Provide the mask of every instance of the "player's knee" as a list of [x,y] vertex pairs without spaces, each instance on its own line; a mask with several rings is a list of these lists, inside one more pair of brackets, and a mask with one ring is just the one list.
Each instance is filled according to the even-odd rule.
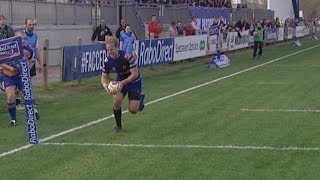
[[135,114],[139,111],[138,110],[137,108],[130,108],[129,106],[129,111],[131,114]]
[[116,107],[120,107],[121,105],[121,101],[117,100],[113,100],[113,106]]

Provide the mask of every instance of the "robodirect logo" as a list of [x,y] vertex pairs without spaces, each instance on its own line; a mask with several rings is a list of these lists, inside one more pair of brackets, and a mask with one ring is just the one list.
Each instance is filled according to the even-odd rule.
[[32,100],[31,87],[31,86],[29,78],[29,70],[27,62],[24,60],[23,59],[20,63],[22,72],[21,73],[21,78],[23,86],[24,98],[26,100]]
[[37,130],[35,120],[34,111],[34,107],[32,103],[31,105],[27,105],[25,106],[27,113],[27,120],[28,130],[29,138],[29,142],[33,144],[37,143]]
[[147,43],[143,41],[140,42],[139,53],[139,64],[140,66],[147,65],[155,64],[163,62],[169,62],[173,60],[174,46],[173,41],[167,42],[166,42],[163,40],[157,40],[155,46],[149,45],[149,41],[147,41]]
[[27,122],[28,127],[29,141],[31,144],[35,144],[38,143],[37,132],[36,124],[35,119],[35,115],[32,95],[31,87],[31,83],[29,77],[29,69],[27,61],[23,59],[23,60],[20,61],[21,74],[21,78],[23,86],[24,99],[26,104],[25,107],[26,108]]
[[13,56],[11,55],[15,54],[15,52],[19,52],[19,50],[17,42],[11,42],[9,43],[8,43],[0,45],[0,56]]

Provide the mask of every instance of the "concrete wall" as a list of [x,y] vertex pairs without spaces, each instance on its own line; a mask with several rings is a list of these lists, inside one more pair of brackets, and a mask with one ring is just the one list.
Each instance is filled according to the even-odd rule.
[[274,11],[274,16],[275,18],[278,17],[283,20],[287,19],[288,18],[294,18],[294,14],[293,10],[292,1],[290,0],[270,0],[269,3],[269,8]]
[[[93,33],[93,29],[94,30],[92,25],[62,25],[56,26],[52,25],[40,26],[42,25],[37,25],[34,31],[38,33],[38,34],[41,46],[43,45],[43,40],[46,38],[50,39],[49,40],[49,53],[48,66],[58,65],[62,65],[62,57],[63,59],[62,51],[62,47],[64,46],[77,45],[77,37],[81,37],[82,39],[82,44],[91,44],[91,37]],[[109,26],[114,33],[115,33],[116,29],[116,26]],[[13,28],[23,28],[21,27],[13,26],[15,27]]]
[[77,41],[77,37],[82,37],[82,42],[83,44],[87,44],[91,43],[91,38],[93,31],[93,27],[90,25],[65,25],[61,26],[37,26],[35,30],[38,34],[40,38],[40,42],[42,46],[44,38],[49,38],[49,57],[48,64],[49,66],[56,65],[62,65],[62,46],[72,45],[76,45]]
[[320,1],[318,0],[302,0],[301,3],[301,9],[303,12],[303,16],[306,18],[311,18],[320,17]]

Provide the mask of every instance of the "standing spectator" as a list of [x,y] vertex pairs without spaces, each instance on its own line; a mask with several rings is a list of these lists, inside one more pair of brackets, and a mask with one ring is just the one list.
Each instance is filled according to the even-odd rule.
[[[30,47],[33,51],[33,58],[38,62],[39,66],[40,67],[38,69],[41,74],[42,70],[42,64],[40,55],[39,40],[38,36],[36,32],[34,32],[34,19],[32,18],[27,18],[25,21],[25,29],[24,31],[26,35],[26,46]],[[31,78],[35,76],[36,76],[36,64],[34,64],[30,70],[30,76]]]
[[191,25],[192,27],[195,31],[195,35],[201,34],[200,33],[200,24],[197,22],[197,18],[194,16],[193,15]]
[[[39,66],[38,70],[40,74],[42,71],[42,66],[43,66],[40,55],[39,39],[37,33],[33,31],[35,26],[34,19],[32,18],[27,18],[25,21],[25,29],[24,31],[26,35],[25,44],[28,47],[32,49],[33,53],[33,57],[34,61],[37,61],[39,65]],[[32,77],[36,76],[36,63],[34,63],[30,70],[30,77],[32,80]],[[35,108],[34,107],[35,111],[36,119],[40,119],[40,116],[38,110]],[[35,107],[36,105],[34,101]]]
[[120,34],[120,50],[123,50],[127,52],[128,53],[133,54],[134,50],[134,42],[136,39],[136,38],[132,32],[131,26],[128,24],[126,24],[125,27],[125,31]]
[[110,29],[106,24],[106,21],[102,19],[100,22],[100,24],[95,30],[92,36],[92,41],[93,43],[96,39],[97,37],[97,41],[103,42],[104,44],[105,40],[105,36],[107,36],[105,35],[112,36],[112,33]]
[[189,24],[188,22],[184,28],[184,32],[185,34],[183,35],[187,36],[190,36],[195,35],[196,30],[192,27],[191,23],[189,21]]
[[177,27],[176,25],[177,29],[178,36],[183,36],[184,34],[183,26],[181,22],[182,21],[177,21]]
[[230,8],[231,10],[232,6],[231,1],[229,0],[227,0],[224,5],[226,8]]
[[5,20],[5,16],[4,15],[0,15],[0,40],[12,37],[14,36],[14,31],[12,27],[7,25]]
[[246,29],[245,28],[246,23],[245,25],[245,20],[243,17],[241,18],[240,19],[235,25],[235,29],[238,33],[238,37],[241,38],[242,37],[241,32]]
[[265,33],[264,29],[261,24],[262,23],[258,22],[257,25],[256,29],[253,31],[254,41],[254,42],[253,59],[255,60],[257,55],[257,51],[259,47],[258,57],[260,61],[262,58],[263,49],[264,41],[264,33]]
[[244,30],[249,30],[250,28],[250,24],[248,20],[246,19],[248,18],[244,18],[244,22],[243,27],[244,25]]
[[118,38],[120,38],[120,34],[125,31],[126,21],[125,20],[121,20],[121,23],[119,27],[116,32],[116,38],[120,39]]
[[174,37],[178,36],[178,30],[177,32],[176,22],[174,21],[172,21],[168,31],[170,37]]
[[159,38],[160,36],[161,31],[162,33],[162,28],[160,23],[157,20],[157,19],[156,15],[152,15],[151,18],[151,20],[148,25],[148,29],[149,33],[148,34],[150,39],[153,35],[153,38]]

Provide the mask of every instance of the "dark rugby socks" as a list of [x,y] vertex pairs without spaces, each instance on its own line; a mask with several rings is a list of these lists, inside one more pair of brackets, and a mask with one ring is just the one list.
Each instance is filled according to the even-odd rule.
[[116,126],[120,128],[122,128],[121,119],[122,113],[121,108],[117,110],[113,109],[114,115],[116,122]]
[[11,120],[16,120],[16,107],[15,103],[7,103],[7,108],[11,117]]

